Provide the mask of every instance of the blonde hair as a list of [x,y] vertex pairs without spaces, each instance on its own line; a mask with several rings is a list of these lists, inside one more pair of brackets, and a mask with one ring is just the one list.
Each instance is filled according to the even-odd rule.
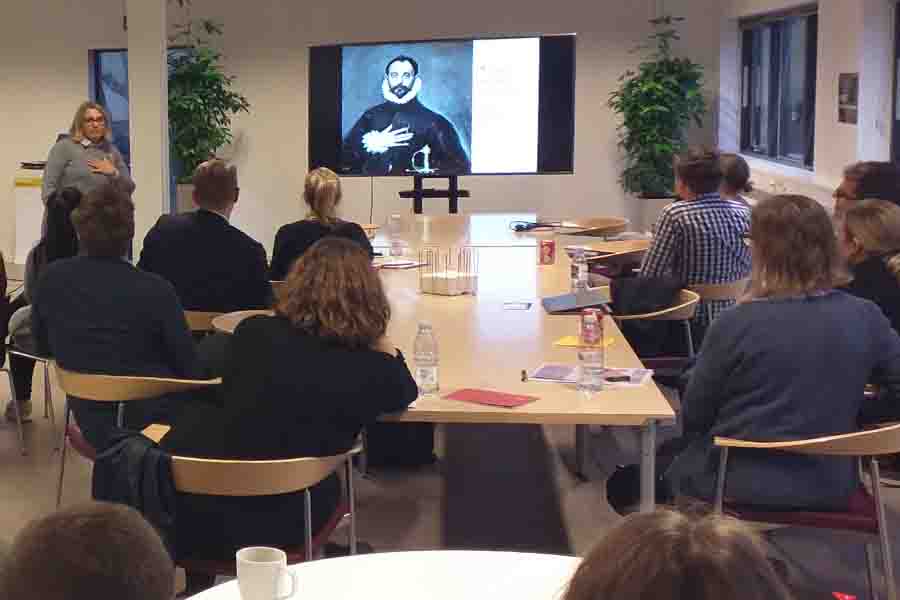
[[583,560],[568,585],[563,600],[645,599],[667,600],[790,600],[792,596],[767,559],[763,541],[744,525],[731,518],[713,515],[696,516],[663,509],[656,512],[629,515],[604,538]]
[[877,256],[882,256],[889,271],[900,281],[900,207],[884,200],[862,200],[849,208],[844,215],[844,234],[846,239],[853,239],[861,246],[866,258]]
[[822,206],[808,197],[797,195],[778,195],[767,198],[755,206],[751,214],[751,234],[753,254],[751,280],[749,298],[780,298],[817,293],[829,290],[844,280],[833,224]]
[[70,138],[76,142],[81,142],[84,138],[83,126],[87,111],[93,109],[102,113],[105,120],[105,128],[104,139],[111,142],[111,122],[109,114],[103,106],[95,102],[87,101],[81,104],[76,111],[71,125],[69,131]]
[[203,208],[220,210],[226,208],[234,201],[238,186],[237,171],[235,165],[230,165],[222,159],[212,159],[202,163],[196,168],[192,178],[196,200],[198,205]]
[[320,167],[308,173],[305,180],[303,197],[310,210],[308,217],[318,220],[325,224],[333,224],[336,220],[335,209],[342,196],[341,185],[338,175],[328,168]]

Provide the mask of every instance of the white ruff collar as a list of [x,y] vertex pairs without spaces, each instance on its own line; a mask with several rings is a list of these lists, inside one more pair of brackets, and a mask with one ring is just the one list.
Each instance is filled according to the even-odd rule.
[[388,101],[397,104],[407,104],[416,98],[422,87],[422,80],[417,76],[411,90],[401,99],[390,90],[387,79],[383,79],[382,89],[384,98]]

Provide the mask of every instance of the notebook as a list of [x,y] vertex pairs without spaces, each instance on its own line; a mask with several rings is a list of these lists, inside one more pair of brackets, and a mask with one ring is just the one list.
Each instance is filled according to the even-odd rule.
[[488,390],[465,388],[444,396],[448,399],[479,404],[512,408],[536,401],[538,397],[510,394]]
[[609,290],[608,286],[601,288],[592,288],[588,290],[575,293],[570,293],[541,299],[542,305],[547,312],[551,314],[563,314],[567,313],[578,312],[586,308],[599,308],[605,306],[610,302]]

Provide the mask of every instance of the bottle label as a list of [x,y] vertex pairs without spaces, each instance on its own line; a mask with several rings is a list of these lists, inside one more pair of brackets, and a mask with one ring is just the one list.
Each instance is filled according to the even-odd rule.
[[415,368],[415,379],[420,388],[433,388],[437,386],[438,382],[438,366],[422,366]]

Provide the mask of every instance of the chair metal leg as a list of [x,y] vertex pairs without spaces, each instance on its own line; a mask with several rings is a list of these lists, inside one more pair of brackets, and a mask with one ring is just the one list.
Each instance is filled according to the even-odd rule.
[[720,515],[723,512],[724,504],[724,494],[727,470],[728,450],[727,446],[719,449],[720,453],[719,469],[718,469],[715,505],[715,512]]
[[68,427],[69,425],[70,413],[66,399],[64,406],[64,421],[62,431],[60,458],[60,466],[58,483],[56,507],[59,508],[61,503],[64,475],[66,463],[67,445],[66,440]]
[[641,443],[640,492],[640,512],[651,512],[655,510],[656,502],[656,463],[656,432],[657,424],[655,420],[650,420],[642,428]]
[[874,545],[866,543],[865,547],[867,570],[867,575],[870,597],[873,600],[878,600],[877,589],[877,584],[878,580],[877,573],[877,569],[875,563],[875,549]]
[[312,561],[312,526],[311,503],[311,495],[308,487],[304,492],[304,514],[305,536],[305,561]]
[[[44,365],[44,394],[45,416],[49,415],[50,422],[52,430],[55,430],[55,409],[53,405],[52,394],[52,388],[50,379],[49,362],[45,360]],[[58,444],[54,447],[56,451],[60,451],[60,447]]]
[[124,427],[124,417],[125,403],[120,401],[117,405],[117,417],[116,424],[117,422],[117,427],[122,428]]
[[22,456],[27,454],[24,436],[24,431],[21,416],[21,407],[16,392],[11,370],[5,368],[0,370],[6,373],[9,382],[11,402],[15,413],[21,452]]
[[347,491],[348,504],[349,508],[349,517],[348,542],[350,555],[355,555],[357,551],[357,530],[356,526],[355,495],[354,472],[352,462],[352,458],[348,458],[346,465]]
[[693,340],[691,328],[689,319],[684,321],[682,321],[685,331],[686,340],[687,344],[689,358],[693,358],[695,354],[695,350]]
[[881,489],[880,474],[878,462],[875,458],[869,458],[870,474],[871,472],[873,495],[875,500],[878,519],[879,533],[880,542],[883,565],[883,571],[888,600],[897,600],[896,582],[894,578],[893,565],[893,561]]

